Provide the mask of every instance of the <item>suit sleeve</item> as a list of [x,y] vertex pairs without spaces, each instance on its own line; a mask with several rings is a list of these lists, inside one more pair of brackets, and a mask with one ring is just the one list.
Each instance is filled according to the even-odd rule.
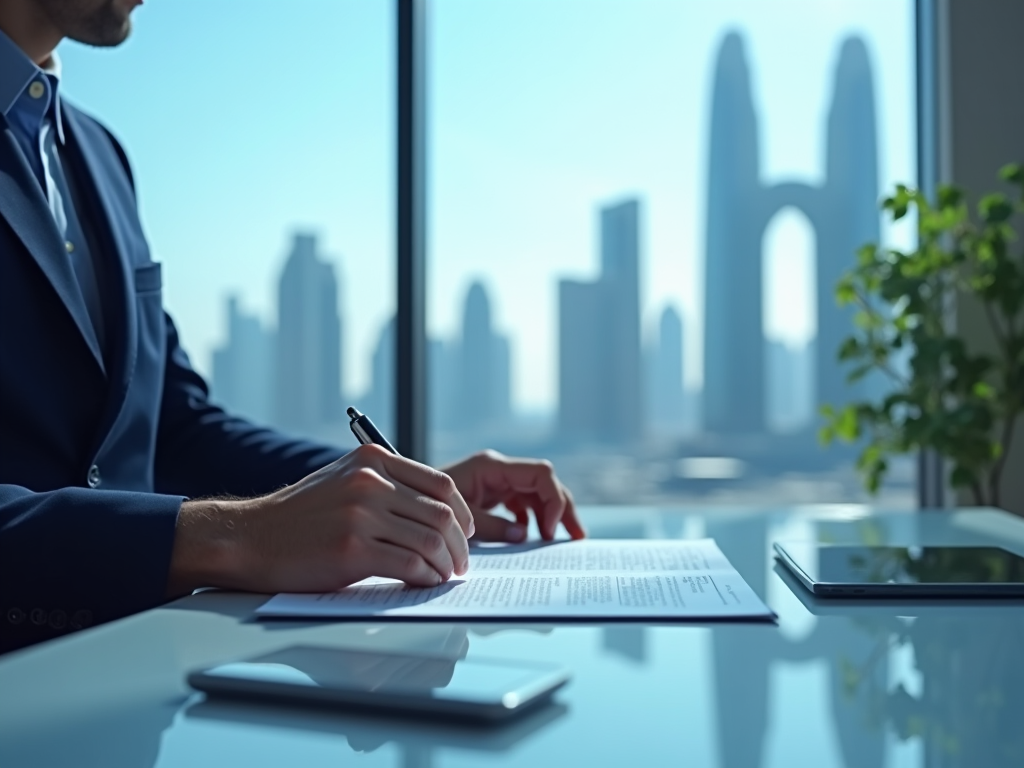
[[157,606],[164,602],[176,521],[183,497],[118,491],[104,491],[73,487],[47,492],[34,492],[20,486],[0,484],[0,607],[5,615],[0,618],[0,652]]
[[193,497],[217,495],[251,496],[266,493],[294,482],[339,458],[344,453],[338,449],[310,442],[297,440],[231,415],[209,401],[207,384],[192,368],[186,354],[180,345],[176,329],[171,318],[165,314],[167,333],[167,355],[164,388],[157,442],[156,467],[156,491],[166,493],[175,493]]

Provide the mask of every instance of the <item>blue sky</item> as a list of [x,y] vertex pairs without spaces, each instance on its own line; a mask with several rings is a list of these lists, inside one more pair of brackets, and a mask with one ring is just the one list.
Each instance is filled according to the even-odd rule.
[[[838,46],[849,33],[866,38],[875,71],[882,187],[914,178],[913,3],[908,0],[716,0],[434,0],[431,21],[429,326],[438,335],[454,334],[468,284],[479,276],[490,286],[496,321],[513,336],[514,397],[519,408],[550,409],[556,390],[556,278],[592,274],[596,263],[596,207],[634,193],[644,200],[645,226],[641,280],[646,328],[670,301],[684,314],[686,377],[691,386],[700,382],[704,166],[712,68],[719,40],[732,28],[744,33],[760,121],[764,181],[822,179],[824,126]],[[291,230],[317,230],[342,276],[346,391],[358,394],[367,383],[369,357],[380,327],[393,311],[393,93],[391,3],[380,0],[298,0],[288,5],[254,0],[243,7],[231,0],[150,0],[136,12],[134,36],[118,50],[102,51],[64,44],[66,93],[110,124],[134,160],[146,226],[157,258],[165,262],[166,300],[201,371],[209,369],[210,352],[223,336],[223,297],[232,291],[272,322],[274,288]],[[813,334],[808,266],[814,237],[798,214],[781,213],[765,240],[769,282],[766,327],[772,337],[798,342]]]

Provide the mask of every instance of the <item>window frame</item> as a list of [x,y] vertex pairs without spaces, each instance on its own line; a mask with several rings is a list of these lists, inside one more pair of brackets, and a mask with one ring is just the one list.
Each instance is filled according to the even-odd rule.
[[[397,294],[395,407],[398,450],[404,455],[422,462],[428,462],[428,422],[426,306],[427,118],[428,77],[426,49],[430,0],[395,0],[396,38],[396,229]],[[938,28],[944,15],[937,11],[937,0],[915,0],[916,114],[918,184],[921,189],[933,189],[938,179],[944,133],[938,83],[940,67],[949,57],[940,47],[944,37]],[[946,475],[941,457],[931,451],[922,451],[918,457],[917,499],[919,509],[945,507],[948,499]]]

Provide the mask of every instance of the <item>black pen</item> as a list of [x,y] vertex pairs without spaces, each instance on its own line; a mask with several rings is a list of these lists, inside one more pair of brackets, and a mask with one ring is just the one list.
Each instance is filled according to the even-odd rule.
[[368,416],[359,412],[355,407],[348,407],[347,412],[350,418],[350,428],[361,445],[372,444],[381,446],[397,456],[398,452],[376,427]]

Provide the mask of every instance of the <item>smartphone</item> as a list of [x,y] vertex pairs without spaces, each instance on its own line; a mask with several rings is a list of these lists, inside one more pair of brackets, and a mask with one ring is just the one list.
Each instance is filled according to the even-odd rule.
[[501,721],[549,701],[553,693],[569,681],[569,672],[559,666],[534,662],[473,657],[458,659],[391,653],[381,653],[310,646],[294,646],[270,654],[243,661],[223,664],[191,673],[187,679],[190,686],[211,695],[224,695],[240,698],[334,705],[362,711],[374,710],[481,721]]

